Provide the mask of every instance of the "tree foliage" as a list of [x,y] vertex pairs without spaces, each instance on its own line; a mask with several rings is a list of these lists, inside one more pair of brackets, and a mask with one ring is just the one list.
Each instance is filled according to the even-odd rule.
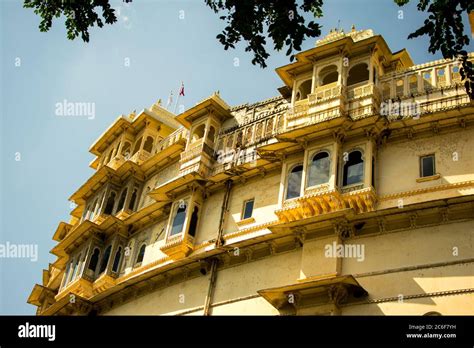
[[[322,0],[205,0],[205,4],[217,14],[227,25],[217,38],[225,49],[234,48],[241,40],[247,43],[245,50],[254,54],[252,63],[265,67],[269,54],[266,49],[268,39],[272,40],[275,51],[286,49],[286,54],[293,61],[293,51],[299,51],[305,38],[320,36],[321,26],[313,20],[306,20],[307,14],[317,18],[322,17]],[[473,64],[469,61],[465,46],[469,44],[469,37],[464,34],[464,26],[462,22],[462,15],[474,11],[474,2],[470,0],[418,0],[417,9],[428,14],[423,26],[407,37],[411,39],[426,35],[430,36],[430,44],[428,51],[432,53],[441,52],[444,58],[458,58],[461,66],[460,73],[465,82],[465,88],[470,97],[474,100],[474,75]],[[68,39],[72,40],[80,36],[84,42],[89,42],[89,29],[95,26],[102,27],[106,24],[113,24],[118,20],[108,0],[24,0],[24,8],[33,8],[35,13],[41,17],[39,28],[41,32],[46,32],[51,28],[53,19],[64,15]],[[393,0],[400,6],[406,5],[411,0]],[[122,0],[127,3],[133,0]]]
[[258,64],[262,67],[267,67],[265,62],[269,55],[265,48],[267,35],[273,42],[274,49],[278,51],[287,46],[286,55],[291,56],[292,61],[294,57],[291,52],[301,50],[301,44],[306,37],[316,37],[321,34],[320,26],[313,21],[306,22],[303,13],[312,13],[316,18],[322,16],[322,0],[304,0],[299,7],[295,0],[205,0],[207,5],[216,13],[221,13],[220,19],[225,21],[227,25],[222,33],[218,34],[217,38],[226,50],[230,48],[235,48],[235,44],[242,40],[248,43],[245,50],[254,52],[253,64]]
[[[105,21],[106,24],[112,24],[116,22],[115,10],[111,6],[108,0],[85,0],[81,1],[67,0],[24,0],[24,8],[34,8],[34,13],[41,17],[39,28],[41,32],[47,32],[52,26],[52,22],[54,18],[58,18],[63,14],[66,18],[65,24],[67,31],[67,35],[68,39],[72,40],[76,38],[80,35],[84,42],[89,42],[89,28],[96,26],[103,27]],[[102,13],[102,18],[100,18],[96,8],[99,8]]]

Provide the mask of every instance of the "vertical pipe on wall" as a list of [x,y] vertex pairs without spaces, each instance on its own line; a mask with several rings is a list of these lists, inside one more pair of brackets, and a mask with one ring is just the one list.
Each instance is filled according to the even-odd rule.
[[[228,180],[226,183],[226,189],[222,205],[218,231],[215,247],[218,248],[222,245],[222,238],[224,229],[225,221],[228,211],[228,206],[230,194],[232,186],[232,180]],[[207,295],[205,299],[204,310],[203,315],[206,316],[210,315],[210,306],[211,302],[214,292],[217,274],[217,270],[218,258],[213,258],[211,264],[211,274],[209,286]]]

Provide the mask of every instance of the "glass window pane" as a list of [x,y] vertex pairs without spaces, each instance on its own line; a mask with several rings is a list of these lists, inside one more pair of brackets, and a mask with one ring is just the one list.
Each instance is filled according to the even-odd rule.
[[434,175],[434,156],[427,156],[422,158],[422,177],[425,177]]
[[245,202],[243,218],[244,219],[250,218],[252,215],[254,203],[254,200],[250,200],[246,202]]
[[364,176],[363,178],[364,172],[364,163],[362,157],[362,153],[359,151],[354,151],[349,154],[348,161],[344,164],[343,181],[343,186],[359,183],[363,182]]
[[182,232],[184,224],[186,213],[187,204],[183,206],[180,206],[177,211],[174,219],[170,233],[170,235],[174,235]]
[[300,196],[302,177],[303,170],[303,166],[299,165],[298,164],[290,173],[288,179],[288,183],[286,199],[290,199],[292,198],[299,197]]
[[330,163],[329,156],[327,152],[322,152],[313,157],[309,172],[308,186],[313,186],[329,182]]

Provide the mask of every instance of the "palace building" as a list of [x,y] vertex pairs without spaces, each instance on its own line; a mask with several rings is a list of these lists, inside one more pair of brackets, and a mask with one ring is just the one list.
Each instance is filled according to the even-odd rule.
[[177,116],[156,103],[140,112],[118,117],[91,147],[93,175],[69,197],[76,205],[68,222],[60,222],[52,238],[58,243],[50,252],[58,258],[43,271],[42,284],[35,284],[27,303],[37,306],[37,315],[464,315],[474,315],[474,106],[465,91],[457,60],[441,60],[415,65],[405,49],[393,53],[381,35],[353,28],[348,34],[334,29],[309,50],[296,54],[295,62],[275,69],[283,83],[279,96],[256,103],[230,107],[217,92]]

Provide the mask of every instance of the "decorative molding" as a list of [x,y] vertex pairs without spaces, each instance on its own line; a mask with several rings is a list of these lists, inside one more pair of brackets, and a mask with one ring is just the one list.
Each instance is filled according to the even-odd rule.
[[459,182],[456,183],[446,184],[413,190],[396,193],[391,194],[387,194],[379,196],[378,201],[386,201],[401,198],[413,196],[426,193],[430,193],[435,192],[452,189],[457,189],[472,186],[474,186],[474,180],[467,181]]

